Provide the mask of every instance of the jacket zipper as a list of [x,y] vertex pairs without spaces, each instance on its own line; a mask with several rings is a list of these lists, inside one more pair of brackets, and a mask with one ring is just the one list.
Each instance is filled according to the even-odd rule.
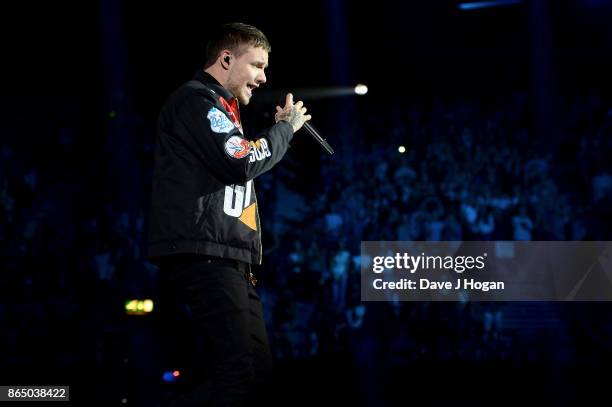
[[[259,219],[258,203],[255,188],[255,184],[254,179],[252,183],[253,194],[255,198],[256,211],[257,225],[257,229],[259,244],[259,253],[258,264],[260,265],[262,264],[263,252],[262,239],[260,217]],[[236,105],[237,119],[240,124],[242,130],[241,132],[244,136],[244,128],[241,120],[239,100],[235,96],[234,98]],[[250,264],[249,266],[249,273],[252,277],[253,274],[250,270]]]
[[261,265],[262,263],[263,251],[262,240],[261,229],[261,225],[259,216],[258,205],[257,197],[255,189],[255,186],[254,179],[252,183],[253,192],[255,199],[256,210],[257,224],[257,230],[259,239],[259,255],[258,264]]
[[[259,244],[259,253],[258,264],[261,265],[263,256],[263,250],[261,230],[261,224],[259,216],[258,205],[257,197],[255,189],[255,183],[253,179],[252,186],[253,190],[253,194],[255,198],[256,209],[257,225],[257,229]],[[236,103],[237,111],[237,119],[240,124],[242,129],[244,128],[241,121],[239,100],[235,96],[234,98]],[[243,135],[245,131],[243,130]]]

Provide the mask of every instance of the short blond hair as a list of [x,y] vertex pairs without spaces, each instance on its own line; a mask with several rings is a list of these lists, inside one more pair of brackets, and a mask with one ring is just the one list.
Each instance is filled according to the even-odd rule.
[[206,61],[203,69],[205,69],[213,65],[223,50],[228,49],[238,56],[245,52],[248,46],[263,48],[266,52],[271,53],[271,48],[270,43],[262,31],[251,25],[236,22],[222,25],[218,31],[214,34],[208,42],[206,48]]

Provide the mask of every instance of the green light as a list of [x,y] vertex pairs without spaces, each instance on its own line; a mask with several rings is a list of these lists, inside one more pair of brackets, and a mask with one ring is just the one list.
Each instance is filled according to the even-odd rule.
[[150,299],[138,300],[140,299],[134,299],[125,301],[125,308],[126,314],[131,315],[144,315],[148,314],[152,312],[154,307],[153,301]]
[[114,119],[117,115],[116,111],[112,110],[114,111],[110,111],[109,113],[109,117],[110,119]]

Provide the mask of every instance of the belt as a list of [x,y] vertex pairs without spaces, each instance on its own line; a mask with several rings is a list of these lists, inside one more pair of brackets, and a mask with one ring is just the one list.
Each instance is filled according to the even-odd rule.
[[210,256],[200,256],[205,259],[207,263],[228,264],[236,267],[239,271],[244,272],[245,277],[248,282],[254,287],[255,287],[258,281],[255,276],[251,269],[251,264],[237,260],[231,259],[227,259],[218,257]]

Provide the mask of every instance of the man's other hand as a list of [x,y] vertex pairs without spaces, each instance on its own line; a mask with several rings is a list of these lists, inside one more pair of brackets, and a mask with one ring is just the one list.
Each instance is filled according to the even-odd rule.
[[286,96],[285,106],[282,109],[280,106],[276,106],[275,120],[277,124],[280,121],[286,121],[291,124],[296,133],[303,125],[307,121],[311,119],[311,115],[307,115],[305,114],[307,110],[302,101],[298,101],[297,103],[293,104],[293,95],[289,92]]

